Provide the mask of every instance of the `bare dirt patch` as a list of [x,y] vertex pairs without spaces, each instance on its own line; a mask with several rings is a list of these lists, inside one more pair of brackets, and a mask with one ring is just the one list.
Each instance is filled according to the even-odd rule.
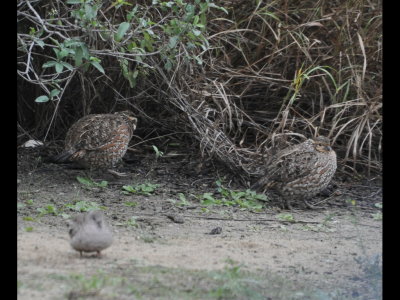
[[[265,203],[261,211],[234,206],[201,205],[199,195],[216,192],[215,181],[222,177],[221,172],[198,170],[186,159],[160,159],[156,164],[152,156],[124,163],[124,171],[129,173],[128,178],[116,179],[104,174],[91,174],[96,182],[108,181],[107,186],[87,186],[77,181],[76,176],[86,176],[82,170],[69,169],[65,166],[41,163],[34,151],[19,151],[18,170],[18,295],[21,299],[165,299],[381,299],[381,253],[382,247],[381,190],[379,185],[371,181],[346,183],[336,180],[328,195],[321,196],[313,202],[320,201],[320,209],[282,211],[273,203]],[[115,233],[115,242],[99,259],[87,255],[83,258],[69,246],[66,219],[77,212],[79,204],[102,207]],[[155,190],[147,195],[138,193],[123,194],[123,185],[158,184]],[[245,189],[230,182],[232,189]],[[225,182],[228,187],[230,180],[228,175]]]

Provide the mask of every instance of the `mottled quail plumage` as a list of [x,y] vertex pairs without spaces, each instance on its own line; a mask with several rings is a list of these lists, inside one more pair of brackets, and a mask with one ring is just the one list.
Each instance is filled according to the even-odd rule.
[[97,252],[97,255],[100,256],[100,252],[110,246],[113,241],[113,234],[104,217],[101,211],[90,211],[89,213],[77,215],[73,217],[69,223],[70,244],[75,250],[80,252],[80,256],[82,257],[82,252]]
[[327,187],[337,169],[336,152],[331,148],[329,139],[323,136],[320,136],[314,139],[309,139],[299,144],[288,147],[278,152],[268,159],[266,166],[265,175],[258,180],[251,188],[256,191],[265,190],[269,190],[276,191],[284,200],[286,207],[291,208],[290,201],[296,199],[303,200],[308,207],[312,207],[306,200],[314,196]]
[[112,168],[125,154],[134,131],[136,129],[137,119],[131,111],[124,111],[111,114],[93,114],[85,116],[72,125],[66,134],[64,151],[53,159],[60,162],[67,160],[74,161],[86,168]]

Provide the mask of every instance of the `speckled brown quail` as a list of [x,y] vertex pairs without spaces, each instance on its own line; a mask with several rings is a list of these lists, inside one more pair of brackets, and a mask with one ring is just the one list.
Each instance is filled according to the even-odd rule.
[[333,176],[337,167],[336,152],[330,147],[330,140],[322,135],[314,139],[309,139],[299,144],[288,147],[278,152],[268,159],[265,169],[265,175],[258,180],[251,188],[256,191],[265,190],[271,190],[276,192],[282,197],[287,208],[291,208],[290,202],[293,200],[302,200],[308,207],[312,207],[306,200],[314,196],[327,187]]
[[64,151],[55,157],[54,160],[60,162],[67,160],[73,161],[86,168],[94,169],[99,168],[112,168],[125,154],[137,124],[137,118],[129,111],[123,111],[112,114],[93,114],[85,116],[72,125],[66,134]]
[[113,241],[113,234],[104,217],[103,212],[96,210],[74,216],[69,223],[69,234],[71,239],[70,242],[72,248],[79,252],[82,258],[82,252],[96,252],[100,257],[101,251],[109,247]]

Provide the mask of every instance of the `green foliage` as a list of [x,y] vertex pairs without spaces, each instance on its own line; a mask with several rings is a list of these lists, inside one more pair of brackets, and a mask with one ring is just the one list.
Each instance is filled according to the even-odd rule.
[[217,193],[220,197],[216,197],[213,193],[208,192],[203,194],[199,197],[202,205],[235,206],[237,206],[243,209],[248,209],[256,211],[261,211],[263,208],[263,203],[258,201],[267,201],[267,197],[263,194],[258,194],[253,191],[248,189],[244,191],[237,191],[229,189],[223,186],[221,181],[217,179],[216,183],[217,187]]
[[130,23],[126,22],[123,22],[119,25],[117,33],[115,34],[114,39],[118,42],[120,42],[126,33],[129,29],[130,27]]
[[147,195],[148,196],[154,193],[156,189],[159,185],[157,184],[145,183],[147,184],[139,184],[134,186],[130,185],[125,185],[121,188],[123,189],[122,193],[127,194],[134,193],[132,194],[136,194]]
[[95,182],[91,179],[83,177],[77,176],[76,178],[78,182],[79,182],[85,186],[90,187],[99,187],[103,188],[107,187],[108,183],[109,182],[105,181],[104,180],[99,183]]
[[179,201],[178,203],[177,200],[173,199],[170,199],[168,200],[178,206],[190,206],[191,204],[187,199],[185,195],[182,193],[178,193]]
[[292,214],[288,213],[282,213],[277,215],[276,214],[276,218],[279,220],[287,222],[295,222],[295,220]]
[[44,215],[46,215],[51,214],[56,216],[59,215],[60,212],[58,210],[54,205],[49,204],[44,207],[40,208],[37,208],[37,210],[39,213],[38,217],[40,218],[41,217]]
[[156,157],[157,159],[163,156],[164,154],[165,153],[161,151],[154,145],[152,145],[154,151],[156,155]]
[[90,201],[77,201],[76,203],[72,204],[66,204],[65,207],[70,209],[74,211],[82,212],[86,212],[94,210],[103,210],[107,208],[103,206],[100,206],[98,203]]
[[125,202],[124,205],[131,207],[133,207],[137,206],[138,203],[133,201],[127,201],[129,202]]
[[[135,87],[138,75],[146,75],[146,69],[153,69],[145,61],[143,54],[160,53],[165,69],[170,71],[177,62],[180,45],[185,48],[184,54],[187,61],[194,60],[197,64],[202,64],[202,60],[198,52],[210,48],[204,33],[206,28],[207,18],[206,12],[210,9],[219,9],[228,12],[223,8],[218,6],[208,0],[203,1],[197,0],[192,4],[178,0],[165,2],[153,0],[151,6],[143,6],[120,0],[115,1],[106,11],[112,8],[119,11],[119,17],[104,20],[104,7],[102,1],[90,0],[69,0],[65,3],[70,7],[69,14],[84,33],[90,32],[93,40],[101,40],[106,42],[108,49],[115,54],[120,64],[122,74],[129,82],[131,88]],[[59,38],[49,37],[53,45],[46,44],[40,37],[43,33],[43,29],[38,29],[29,26],[29,34],[41,48],[50,47],[54,53],[54,57],[43,64],[42,69],[53,68],[57,74],[67,71],[73,71],[77,68],[86,71],[90,65],[105,75],[100,59],[91,55],[90,42],[84,35]],[[63,88],[59,86],[47,95],[42,95],[36,98],[34,102],[41,103],[59,99],[55,97],[62,92]],[[153,20],[154,16],[153,12],[161,11],[167,16],[157,23]],[[54,19],[58,19],[59,25],[63,25],[63,20],[54,15]],[[55,85],[58,81],[50,81],[49,85]],[[138,54],[133,57],[123,55],[126,54]],[[135,61],[135,67],[131,68],[131,61]],[[125,12],[119,10],[124,6]],[[110,44],[111,39],[117,42]],[[131,10],[126,9],[133,5]]]
[[126,225],[134,227],[138,227],[137,220],[136,222],[137,218],[138,217],[133,216],[132,217],[128,219],[129,220],[125,222]]

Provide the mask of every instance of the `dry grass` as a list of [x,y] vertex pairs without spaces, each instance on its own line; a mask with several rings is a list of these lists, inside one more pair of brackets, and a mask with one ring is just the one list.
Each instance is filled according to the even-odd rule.
[[[111,39],[104,39],[96,28],[84,32],[70,17],[72,6],[59,1],[40,6],[40,1],[18,2],[19,23],[18,34],[19,45],[18,70],[20,91],[18,100],[19,114],[19,136],[22,140],[30,136],[50,140],[60,138],[72,121],[85,114],[93,112],[107,112],[128,107],[139,115],[140,122],[138,134],[144,139],[173,134],[188,146],[195,143],[203,155],[217,158],[244,178],[259,175],[258,167],[265,153],[276,144],[297,142],[305,138],[321,134],[330,136],[340,159],[341,170],[350,174],[361,172],[381,172],[382,63],[381,1],[271,1],[223,0],[214,2],[228,11],[208,8],[207,27],[202,33],[206,41],[199,40],[200,46],[193,47],[188,39],[181,38],[171,49],[167,47],[171,37],[161,28],[184,14],[165,11],[149,5],[151,1],[138,1],[138,13],[144,19],[150,19],[155,23],[149,26],[155,35],[152,49],[144,47],[145,52],[123,52],[133,40],[139,43],[145,38],[139,26],[130,29],[128,38],[118,43]],[[42,71],[41,66],[53,56],[51,37],[61,41],[77,36],[88,45],[91,54],[99,58],[105,71],[104,75],[93,68],[86,70],[81,67],[59,73],[47,69]],[[116,9],[106,3],[98,9],[97,19],[110,31],[116,33],[132,7],[126,6]],[[62,91],[57,100],[37,104],[32,101],[48,89],[57,79]],[[45,33],[38,38],[46,45],[40,48],[27,33],[32,26],[38,30],[45,27]],[[122,71],[123,65],[129,70],[136,71],[135,79],[129,82]],[[164,67],[169,59],[173,62],[171,69]],[[63,27],[50,19],[62,19]]]

